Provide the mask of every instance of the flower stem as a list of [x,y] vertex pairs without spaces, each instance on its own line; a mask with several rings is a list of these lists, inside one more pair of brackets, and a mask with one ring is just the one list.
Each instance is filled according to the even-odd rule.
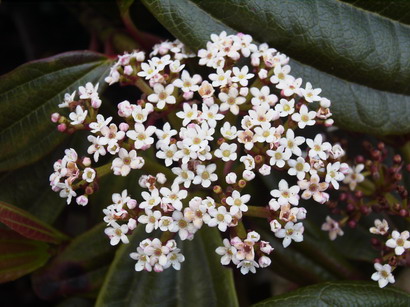
[[244,216],[249,216],[263,218],[268,218],[270,214],[269,210],[265,207],[255,206],[248,206],[248,211],[243,213]]

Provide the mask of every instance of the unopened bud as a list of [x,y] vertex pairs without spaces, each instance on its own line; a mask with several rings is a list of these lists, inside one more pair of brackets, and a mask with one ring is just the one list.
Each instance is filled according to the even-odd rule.
[[53,113],[51,116],[51,120],[53,123],[57,123],[60,118],[60,114],[58,113]]
[[83,157],[82,162],[83,165],[87,167],[90,166],[92,161],[91,160],[89,157]]

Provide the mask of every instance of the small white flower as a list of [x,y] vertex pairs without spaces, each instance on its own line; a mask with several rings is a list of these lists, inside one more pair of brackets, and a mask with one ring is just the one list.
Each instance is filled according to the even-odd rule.
[[88,113],[88,111],[86,110],[84,111],[82,107],[79,105],[78,105],[75,110],[75,112],[71,112],[69,115],[69,117],[71,121],[71,125],[78,125],[83,123]]
[[180,211],[182,210],[182,200],[186,198],[188,194],[187,190],[180,190],[179,185],[174,183],[171,187],[171,189],[164,187],[160,188],[160,193],[163,195],[162,202],[164,202],[172,205],[173,208]]
[[235,261],[235,257],[237,253],[237,249],[233,246],[231,244],[229,240],[228,239],[224,239],[223,242],[224,246],[219,247],[215,250],[218,255],[222,256],[221,259],[221,264],[223,265],[227,265],[232,261],[237,263],[237,261]]
[[234,87],[230,87],[228,93],[221,92],[218,96],[222,103],[220,106],[220,111],[224,112],[228,110],[235,115],[239,115],[239,105],[240,105],[246,102],[246,98],[239,95],[238,89]]
[[215,150],[214,155],[219,158],[226,162],[231,160],[234,161],[237,159],[237,144],[233,143],[234,144],[230,144],[223,142],[225,143],[222,143],[219,149]]
[[89,154],[94,154],[93,157],[96,163],[97,161],[98,163],[99,155],[105,156],[104,155],[106,154],[106,150],[104,146],[108,144],[108,140],[106,138],[98,136],[96,137],[90,135],[86,138],[93,144],[88,147],[87,152]]
[[410,248],[410,243],[409,239],[410,235],[409,231],[404,231],[401,233],[395,230],[392,233],[392,238],[388,240],[387,239],[386,246],[387,246],[391,248],[394,248],[396,256],[397,255],[402,255],[405,251],[405,250]]
[[215,87],[223,87],[227,85],[230,81],[231,77],[231,70],[224,71],[222,68],[217,68],[217,69],[216,73],[213,73],[209,75],[209,78],[212,82],[212,86]]
[[359,164],[354,167],[355,168],[350,168],[348,173],[344,179],[343,182],[350,185],[349,186],[350,190],[354,191],[358,183],[364,181],[364,175],[360,173],[362,172],[364,168],[364,164]]
[[377,219],[374,221],[375,227],[372,227],[368,230],[373,234],[377,234],[384,235],[388,232],[389,228],[388,222],[384,219],[383,220],[383,221]]
[[378,272],[373,273],[371,277],[372,280],[377,281],[378,281],[379,287],[381,288],[385,287],[388,283],[394,283],[395,279],[393,275],[391,274],[392,268],[389,264],[381,265],[380,263],[376,263],[375,262],[374,267],[377,271]]
[[158,228],[159,226],[159,219],[160,219],[162,215],[160,211],[153,211],[147,208],[145,210],[145,215],[140,215],[138,219],[138,222],[142,224],[146,224],[145,231],[150,234],[153,230]]
[[113,160],[111,168],[112,168],[115,175],[127,176],[130,173],[131,169],[141,169],[143,166],[145,162],[143,158],[142,157],[138,157],[136,151],[134,150],[127,152],[127,150],[123,148],[122,147],[119,151],[119,157]]
[[160,150],[157,151],[156,156],[156,157],[160,159],[164,159],[165,164],[167,167],[171,165],[174,161],[178,161],[182,156],[182,152],[178,150],[176,144],[166,145],[165,144],[161,146]]
[[185,240],[189,238],[189,235],[195,232],[195,228],[189,220],[185,218],[181,211],[174,211],[172,215],[172,217],[174,221],[169,228],[170,232],[178,232],[178,234],[181,239],[181,240]]
[[259,268],[259,264],[256,261],[252,260],[243,260],[238,263],[237,268],[240,268],[241,273],[244,275],[248,274],[249,272],[256,273],[256,268]]
[[298,184],[300,188],[304,191],[301,196],[304,199],[309,199],[313,196],[314,200],[320,203],[322,203],[326,202],[328,198],[327,193],[322,192],[324,191],[328,188],[329,184],[325,182],[320,183],[320,178],[316,172],[315,174],[311,175],[311,176],[308,182],[308,180],[302,180],[298,181]]
[[64,108],[69,107],[70,103],[74,101],[74,96],[75,98],[76,91],[75,91],[70,95],[69,93],[65,93],[64,98],[64,102],[63,102],[57,106],[60,108]]
[[273,94],[270,94],[270,90],[268,86],[264,86],[260,89],[253,87],[250,90],[250,91],[253,97],[251,100],[251,102],[254,106],[258,106],[262,104],[267,104],[271,106],[275,105],[278,100],[277,96]]
[[280,99],[280,104],[278,104],[275,106],[275,110],[278,112],[280,117],[285,117],[290,115],[294,113],[295,110],[294,107],[295,102],[294,99],[289,100],[285,99]]
[[275,84],[285,82],[289,79],[289,74],[291,69],[289,65],[286,65],[282,67],[281,65],[276,65],[274,69],[274,75],[270,78],[270,82],[273,84]]
[[156,206],[160,204],[161,200],[158,189],[154,189],[150,191],[151,193],[144,191],[141,194],[142,198],[143,196],[144,201],[139,204],[139,208],[144,209],[149,208],[147,209],[151,209]]
[[126,234],[129,230],[127,225],[126,224],[120,225],[116,223],[111,224],[114,227],[109,227],[105,229],[105,233],[110,239],[110,243],[112,246],[116,245],[121,241],[125,244],[129,243],[128,236],[127,238]]
[[344,233],[342,229],[340,228],[339,223],[328,216],[326,218],[326,222],[323,224],[322,225],[321,229],[324,231],[328,231],[330,240],[335,240],[338,235],[342,237]]
[[319,89],[321,88],[313,89],[311,83],[309,82],[307,82],[305,89],[301,88],[300,91],[302,95],[307,102],[320,101],[322,97],[318,96],[321,92],[323,90]]
[[339,185],[338,181],[342,181],[344,178],[345,177],[343,173],[340,172],[340,162],[335,162],[334,164],[330,163],[328,164],[326,169],[327,171],[325,179],[325,181],[332,184],[335,189],[339,189]]
[[288,148],[283,146],[279,146],[276,150],[269,150],[266,152],[268,156],[272,157],[271,158],[269,162],[271,166],[275,166],[275,165],[280,168],[283,168],[285,165],[285,161],[289,160],[292,154],[291,150]]
[[191,170],[190,171],[187,164],[182,164],[181,167],[175,167],[170,170],[178,177],[176,177],[174,182],[178,183],[179,184],[183,184],[185,188],[189,188],[191,184],[191,183],[194,179],[195,175]]
[[266,176],[270,174],[271,172],[271,166],[267,165],[268,164],[263,164],[259,169],[259,173],[264,176]]
[[175,104],[176,100],[174,96],[172,95],[174,90],[174,85],[170,84],[165,87],[161,84],[158,83],[154,85],[153,90],[154,88],[154,93],[149,95],[147,98],[150,102],[156,103],[156,107],[159,109],[163,109],[164,108],[166,104]]
[[326,160],[328,156],[327,154],[331,149],[332,148],[331,144],[327,142],[323,142],[323,138],[321,134],[317,134],[314,139],[314,140],[310,139],[306,139],[306,143],[310,148],[309,153],[309,157],[314,158],[318,158],[324,161]]
[[216,164],[210,164],[206,166],[204,165],[198,165],[196,168],[196,175],[194,179],[193,180],[193,184],[199,185],[200,184],[205,188],[209,187],[211,184],[211,182],[218,180],[218,176],[214,173],[216,169]]
[[210,127],[215,127],[218,121],[224,118],[224,116],[225,115],[217,113],[219,112],[219,107],[217,104],[213,104],[209,106],[203,104],[202,109],[202,118],[206,120],[208,123]]
[[85,168],[82,177],[82,179],[86,181],[87,182],[92,183],[94,180],[96,176],[96,173],[94,169],[90,168]]
[[135,149],[141,149],[150,145],[154,143],[154,141],[153,137],[151,137],[155,132],[157,127],[153,126],[148,126],[146,129],[143,124],[139,123],[136,123],[134,127],[135,130],[131,130],[127,131],[126,135],[131,139],[135,141],[134,144]]
[[244,87],[248,85],[248,80],[253,78],[255,74],[249,73],[249,68],[248,66],[244,66],[240,69],[237,67],[233,67],[232,71],[234,76],[232,77],[232,81],[240,83],[240,85],[244,86]]
[[151,79],[152,77],[156,75],[159,71],[151,61],[149,64],[145,63],[141,63],[141,71],[137,73],[138,76],[143,77],[147,80]]
[[103,127],[105,127],[111,122],[112,118],[113,117],[109,117],[106,119],[104,119],[103,115],[99,114],[96,116],[97,122],[93,122],[89,124],[89,127],[92,129],[91,132],[94,133],[100,132]]
[[249,194],[246,194],[241,196],[239,192],[235,190],[234,189],[231,196],[230,196],[226,199],[226,203],[230,206],[230,214],[233,215],[237,214],[239,211],[244,212],[248,211],[248,207],[246,204],[250,199],[251,198]]
[[182,125],[185,126],[187,126],[190,122],[198,119],[199,114],[198,110],[198,106],[197,104],[193,104],[192,106],[188,103],[184,103],[183,106],[183,111],[180,111],[176,113],[177,117],[183,119]]
[[254,158],[250,155],[249,154],[245,156],[242,156],[240,159],[240,160],[244,165],[246,170],[251,170],[255,168],[255,162]]
[[305,138],[301,136],[299,136],[295,137],[295,133],[292,129],[288,129],[286,132],[286,137],[280,139],[280,145],[281,145],[291,150],[294,155],[301,156],[302,154],[301,149],[298,147],[301,145],[305,142]]
[[298,127],[301,129],[305,128],[307,126],[313,126],[315,123],[316,112],[314,111],[309,111],[306,105],[302,105],[299,111],[299,113],[293,113],[291,119],[298,123]]
[[191,77],[188,71],[184,70],[183,70],[181,75],[181,79],[176,79],[173,83],[173,85],[179,88],[184,92],[194,92],[198,91],[199,87],[197,84],[199,84],[202,80],[201,76],[197,74],[196,74]]
[[209,227],[213,227],[217,226],[220,231],[224,232],[227,230],[227,226],[231,223],[232,219],[232,215],[228,212],[224,206],[221,206],[217,208],[219,209],[211,208],[208,210],[209,214],[209,218],[206,222]]
[[229,140],[232,140],[236,138],[237,136],[237,131],[236,127],[232,125],[228,122],[225,122],[223,126],[222,126],[220,130],[223,137]]
[[299,223],[295,224],[292,222],[287,222],[284,229],[281,229],[275,232],[276,237],[280,238],[284,238],[283,241],[283,247],[285,248],[289,246],[292,240],[296,242],[300,242],[303,241],[303,236],[304,228],[302,223]]
[[288,160],[288,164],[290,167],[288,171],[288,174],[292,176],[296,176],[299,180],[301,180],[305,178],[307,172],[309,172],[310,168],[309,162],[308,164],[303,157],[298,157],[296,160],[292,159]]
[[300,189],[299,186],[295,185],[289,188],[289,186],[286,180],[282,179],[279,183],[278,185],[279,189],[275,189],[271,191],[271,195],[276,198],[278,198],[278,202],[280,206],[283,206],[289,203],[293,205],[297,206],[299,202],[299,197],[298,193]]

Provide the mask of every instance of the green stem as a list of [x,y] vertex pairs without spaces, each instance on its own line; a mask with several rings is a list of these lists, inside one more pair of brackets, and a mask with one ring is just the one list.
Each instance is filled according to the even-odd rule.
[[269,210],[265,207],[255,206],[248,206],[248,211],[243,213],[244,216],[258,217],[261,218],[268,218],[270,214]]
[[153,89],[141,78],[137,78],[135,82],[135,85],[144,93],[148,95],[153,93]]
[[239,221],[237,226],[234,227],[234,232],[235,230],[236,234],[239,238],[244,239],[247,237],[247,233],[244,226],[242,221]]

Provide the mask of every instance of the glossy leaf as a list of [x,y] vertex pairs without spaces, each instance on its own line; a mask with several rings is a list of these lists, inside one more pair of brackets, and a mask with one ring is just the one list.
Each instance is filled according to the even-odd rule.
[[48,252],[48,246],[46,243],[27,239],[10,230],[4,229],[0,229],[0,283],[8,282],[19,278],[34,271],[42,266],[46,263],[50,256]]
[[39,297],[49,300],[64,296],[64,297],[76,294],[82,294],[87,293],[89,296],[100,288],[114,254],[114,250],[110,247],[108,238],[104,233],[105,224],[101,223],[83,234],[77,237],[68,245],[46,266],[34,274],[32,278],[35,291]]
[[[333,0],[285,1],[261,1],[229,0],[221,1],[177,0],[173,1],[159,0],[143,0],[143,2],[163,25],[176,37],[195,50],[205,46],[211,33],[219,33],[225,29],[228,33],[245,32],[251,34],[257,39],[273,43],[271,46],[295,56],[300,61],[290,60],[293,74],[323,89],[322,95],[332,100],[332,110],[336,124],[350,130],[378,134],[405,134],[410,132],[410,125],[408,119],[410,115],[410,97],[399,93],[409,93],[410,67],[397,50],[402,50],[404,57],[408,52],[407,48],[409,31],[406,27],[380,17]],[[369,33],[377,33],[377,43],[369,39]],[[391,53],[389,43],[401,45]],[[347,17],[341,23],[333,21],[341,16]],[[377,32],[369,29],[369,24],[381,30]],[[320,33],[309,30],[317,27],[321,29]],[[351,81],[363,80],[363,85]],[[377,52],[370,53],[375,47]],[[391,37],[400,34],[400,38]],[[318,59],[325,61],[318,64]],[[315,10],[320,10],[319,16]]]
[[80,52],[69,52],[45,59],[30,62],[21,66],[9,73],[0,77],[0,145],[2,149],[0,153],[0,172],[17,168],[34,162],[52,150],[64,139],[64,135],[57,131],[55,125],[50,120],[50,114],[59,111],[58,104],[62,102],[65,93],[71,93],[86,82],[101,83],[101,88],[104,84],[104,77],[108,73],[111,62],[103,55],[87,51]]
[[178,243],[186,259],[180,271],[170,268],[161,273],[149,272],[134,272],[135,261],[129,257],[130,253],[135,251],[140,241],[147,237],[143,227],[139,227],[131,239],[129,244],[121,246],[118,250],[114,261],[111,266],[105,282],[97,300],[96,306],[138,306],[192,306],[193,302],[197,306],[238,306],[236,295],[234,288],[232,272],[228,269],[221,266],[219,256],[215,253],[215,249],[222,244],[218,231],[214,228],[208,228],[198,232],[193,241],[183,241]]
[[0,201],[0,221],[18,233],[27,238],[35,240],[58,244],[63,241],[68,239],[68,237],[60,232],[56,229],[52,227],[41,221],[31,214],[24,210],[9,204]]
[[330,306],[340,307],[347,306],[367,306],[382,307],[387,306],[404,307],[410,305],[410,295],[393,287],[387,287],[381,290],[376,283],[356,282],[328,282],[298,289],[298,290],[268,299],[254,305],[254,307],[261,307],[286,306],[290,307],[303,306],[307,307]]

